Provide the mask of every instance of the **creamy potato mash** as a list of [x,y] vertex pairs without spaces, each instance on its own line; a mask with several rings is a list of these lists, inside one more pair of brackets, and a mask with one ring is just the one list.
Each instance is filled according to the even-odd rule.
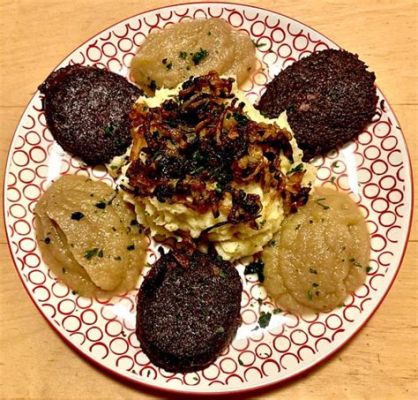
[[313,312],[327,312],[343,304],[346,296],[364,283],[370,256],[370,241],[365,221],[358,207],[347,194],[324,188],[316,188],[306,205],[300,208],[297,213],[286,217],[279,232],[274,235],[273,239],[263,252],[265,287],[269,295],[276,300],[278,306],[293,313],[299,314]]
[[[202,214],[182,204],[174,204],[167,202],[161,202],[155,197],[136,197],[129,193],[125,193],[124,199],[134,205],[139,223],[151,229],[151,235],[175,236],[175,232],[179,230],[189,232],[193,238],[198,238],[204,231],[208,230],[208,239],[213,242],[218,253],[226,260],[233,260],[254,254],[260,251],[272,238],[279,228],[284,216],[284,212],[281,198],[275,190],[264,191],[258,183],[251,183],[241,187],[245,192],[259,194],[262,205],[261,215],[257,218],[258,229],[254,229],[244,223],[234,225],[226,222],[231,206],[231,199],[226,194],[219,209],[220,213],[218,217],[214,217],[213,213],[209,211]],[[315,167],[302,162],[302,152],[297,146],[296,141],[292,138],[291,143],[294,161],[292,165],[285,156],[281,157],[281,168],[283,175],[298,166],[306,170],[303,182],[304,187],[312,184],[315,178]],[[255,122],[275,123],[280,127],[291,131],[284,114],[274,121],[265,118],[250,104],[246,100],[244,95],[235,87],[233,92],[239,100],[245,102],[244,110],[247,116]],[[140,97],[137,102],[145,103],[149,108],[159,106],[163,101],[176,95],[179,91],[180,87],[171,90],[167,89],[158,90],[153,98]],[[129,165],[123,166],[125,157],[117,157],[108,166],[109,172],[122,171],[118,182],[129,189],[129,180],[125,174]],[[216,225],[226,223],[218,227],[212,228]]]
[[131,66],[131,78],[148,93],[152,93],[157,88],[165,87],[173,88],[191,76],[196,76],[205,74],[212,70],[216,71],[220,74],[235,75],[239,83],[244,82],[253,71],[255,66],[255,47],[248,34],[234,30],[228,23],[221,19],[211,19],[205,20],[199,20],[185,21],[172,25],[160,31],[154,31],[147,38],[132,61]]

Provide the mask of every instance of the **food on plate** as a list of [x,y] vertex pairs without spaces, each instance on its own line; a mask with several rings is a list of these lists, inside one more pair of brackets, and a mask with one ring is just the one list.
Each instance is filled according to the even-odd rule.
[[130,83],[123,77],[109,71],[95,67],[78,65],[70,65],[53,72],[39,88],[40,92],[44,95],[43,106],[48,127],[56,141],[68,152],[79,157],[85,162],[92,165],[106,162],[116,155],[122,154],[131,143],[130,126],[128,115],[133,104],[142,91]]
[[287,112],[288,120],[299,146],[304,152],[303,160],[307,161],[318,155],[323,155],[357,136],[364,129],[374,116],[377,99],[374,73],[367,71],[367,66],[355,55],[346,51],[330,49],[315,53],[292,64],[277,75],[268,85],[257,106],[261,112],[271,118],[277,117],[283,110]]
[[[217,252],[226,260],[238,259],[260,251],[278,229],[285,214],[293,212],[306,202],[315,174],[315,169],[301,161],[302,153],[298,148],[285,119],[269,120],[263,117],[248,103],[234,86],[232,78],[220,78],[217,73],[212,72],[207,75],[190,79],[174,90],[160,90],[152,99],[140,97],[131,113],[133,141],[129,165],[122,170],[122,175],[119,181],[128,193],[124,198],[135,205],[139,223],[150,229],[153,236],[205,238],[214,243]],[[120,168],[114,164],[110,164],[110,170]]]
[[144,264],[147,245],[145,237],[140,231],[133,212],[122,199],[122,195],[114,191],[111,187],[100,181],[93,181],[83,176],[65,175],[52,184],[38,201],[35,208],[36,226],[36,236],[44,261],[56,276],[76,292],[85,296],[97,296],[124,293],[134,288],[138,280],[140,272]]
[[187,252],[175,250],[161,256],[145,277],[139,292],[137,302],[137,334],[142,349],[154,364],[168,371],[185,372],[202,369],[209,365],[231,342],[241,321],[240,310],[242,284],[238,273],[231,263],[222,260],[213,253],[205,254],[195,251]]
[[255,69],[255,47],[248,34],[233,29],[228,23],[221,19],[198,20],[184,21],[171,25],[159,31],[155,30],[148,36],[133,59],[131,65],[131,78],[150,95],[160,87],[173,88],[191,76],[196,76],[205,74],[212,70],[230,76],[235,75],[239,83],[244,82]]
[[297,314],[313,312],[327,312],[343,304],[346,296],[363,284],[367,273],[370,254],[370,240],[365,220],[355,202],[346,194],[327,188],[316,188],[307,204],[299,209],[297,213],[287,216],[284,220],[280,230],[263,252],[262,257],[264,264],[264,285],[268,293],[277,303],[282,308]]

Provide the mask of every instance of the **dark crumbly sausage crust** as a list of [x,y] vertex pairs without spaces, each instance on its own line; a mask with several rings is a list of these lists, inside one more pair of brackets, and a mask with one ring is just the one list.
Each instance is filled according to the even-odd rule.
[[81,158],[86,163],[92,165],[108,162],[114,156],[123,154],[131,142],[129,112],[136,99],[142,94],[141,90],[130,83],[123,77],[103,69],[76,64],[68,66],[53,72],[39,88],[44,97],[43,103],[47,124],[53,136],[64,149],[70,153]]
[[208,255],[195,251],[190,256],[174,251],[163,255],[152,267],[142,284],[138,295],[137,314],[137,335],[144,352],[154,364],[168,371],[183,372],[199,370],[211,364],[232,340],[240,323],[240,308],[242,284],[236,269],[230,263],[217,258],[215,254]]
[[346,51],[330,49],[313,54],[294,63],[277,75],[269,84],[258,105],[259,111],[271,118],[275,118],[286,109],[289,123],[297,140],[299,146],[304,152],[305,162],[318,155],[323,155],[357,136],[371,120],[375,112],[377,99],[375,84],[375,73],[367,71],[367,66],[355,55]]

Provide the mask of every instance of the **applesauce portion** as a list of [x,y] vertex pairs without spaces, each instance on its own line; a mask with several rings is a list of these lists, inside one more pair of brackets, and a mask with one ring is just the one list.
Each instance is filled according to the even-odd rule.
[[221,74],[236,75],[239,84],[246,80],[255,67],[255,46],[247,34],[234,30],[228,23],[221,19],[185,21],[169,26],[159,31],[153,31],[146,39],[133,59],[131,65],[131,78],[148,94],[153,94],[154,90],[161,87],[173,88],[190,77],[204,75],[213,70]]
[[343,304],[346,297],[365,282],[370,254],[370,240],[365,220],[355,202],[346,194],[325,188],[316,188],[306,205],[293,214],[284,219],[281,229],[265,249],[262,256],[264,263],[265,287],[270,296],[276,301],[278,306],[293,313],[300,314],[312,312],[327,312]]
[[103,182],[93,181],[85,177],[67,174],[51,185],[38,202],[35,208],[37,240],[44,260],[57,277],[78,293],[85,296],[98,296],[123,293],[135,287],[140,272],[144,263],[147,244],[145,236],[140,232],[134,213],[123,200],[121,195]]

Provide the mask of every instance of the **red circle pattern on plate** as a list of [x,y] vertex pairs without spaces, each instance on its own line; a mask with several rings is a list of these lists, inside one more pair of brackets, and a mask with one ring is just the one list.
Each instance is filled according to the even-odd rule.
[[[244,279],[242,266],[238,267],[244,286],[242,309],[243,322],[231,346],[207,369],[190,374],[172,374],[155,367],[141,350],[135,335],[135,295],[139,287],[123,296],[102,301],[80,298],[57,281],[42,262],[35,240],[33,221],[33,207],[42,192],[61,174],[78,173],[113,183],[101,168],[88,169],[79,161],[68,156],[53,140],[46,126],[38,91],[27,108],[16,131],[9,156],[5,182],[5,218],[8,238],[16,267],[28,292],[40,310],[59,333],[86,356],[107,369],[132,381],[184,392],[227,392],[253,388],[280,381],[300,373],[337,349],[359,329],[379,304],[395,277],[406,241],[411,213],[411,179],[408,155],[402,133],[394,115],[380,91],[375,120],[357,140],[346,145],[339,151],[317,159],[313,163],[318,169],[317,184],[337,187],[352,194],[361,207],[372,230],[371,242],[372,246],[371,267],[366,284],[346,300],[345,306],[330,313],[300,319],[284,312],[273,314],[267,329],[260,329],[257,322],[260,311],[272,311],[272,305],[256,281]],[[223,18],[238,29],[248,32],[256,43],[264,45],[256,49],[260,67],[245,86],[248,98],[254,102],[263,91],[263,85],[270,80],[283,68],[315,51],[337,46],[315,31],[300,23],[278,14],[246,6],[216,3],[184,5],[160,9],[129,18],[102,32],[78,48],[60,64],[77,63],[100,66],[127,77],[130,61],[149,32],[188,18]],[[149,262],[156,260],[155,243],[150,240]]]

